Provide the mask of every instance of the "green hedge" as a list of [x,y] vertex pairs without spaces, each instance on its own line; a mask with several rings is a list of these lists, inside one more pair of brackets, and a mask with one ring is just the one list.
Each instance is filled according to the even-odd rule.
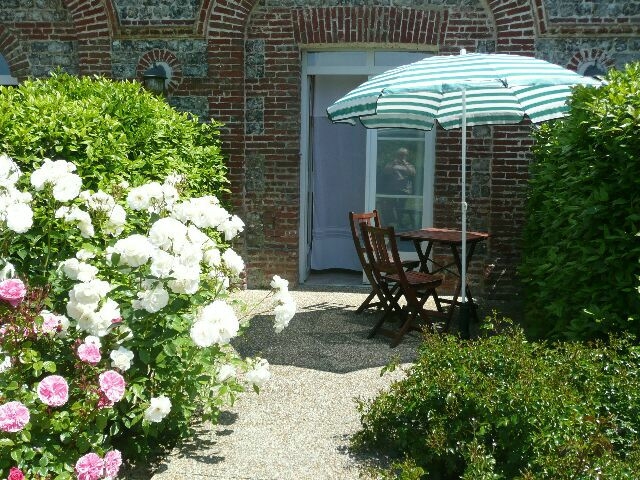
[[553,346],[528,341],[520,328],[510,327],[502,334],[472,341],[463,341],[453,336],[427,336],[416,363],[408,372],[407,378],[394,384],[372,401],[359,402],[363,429],[355,435],[356,447],[377,450],[400,459],[393,474],[383,478],[482,479],[608,479],[612,480],[637,478],[640,471],[640,444],[637,437],[640,426],[640,348],[620,339],[613,339],[608,346],[569,343]]
[[523,251],[523,261],[520,271],[527,299],[525,312],[527,329],[532,335],[574,339],[603,338],[610,332],[640,332],[640,300],[637,291],[640,268],[640,139],[640,62],[627,66],[625,71],[611,71],[607,78],[608,85],[598,88],[578,88],[572,97],[570,115],[564,120],[545,124],[536,132],[535,161],[532,170]]
[[76,77],[56,71],[50,78],[25,81],[17,87],[0,87],[0,151],[7,154],[29,171],[45,157],[70,161],[77,165],[79,174],[85,181],[85,188],[96,190],[126,180],[133,186],[154,180],[163,180],[167,173],[174,171],[187,176],[189,192],[203,194],[221,191],[227,187],[226,170],[220,150],[219,123],[201,123],[187,114],[176,111],[161,98],[150,94],[136,82],[118,82],[103,78]]

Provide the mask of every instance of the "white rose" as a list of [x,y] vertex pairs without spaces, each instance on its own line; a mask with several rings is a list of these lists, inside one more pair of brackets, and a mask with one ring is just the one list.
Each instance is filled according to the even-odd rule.
[[118,240],[113,247],[113,252],[120,254],[119,264],[134,267],[138,267],[146,263],[151,257],[154,251],[153,246],[145,236],[139,234],[135,234],[123,239]]
[[203,254],[201,246],[188,242],[182,246],[181,250],[176,254],[179,256],[179,260],[181,264],[194,268],[199,265],[203,258]]
[[93,279],[93,280],[76,284],[69,293],[69,297],[72,302],[77,302],[82,304],[97,305],[101,299],[105,297],[111,289],[109,283],[103,280]]
[[238,233],[243,231],[244,227],[244,223],[238,216],[234,215],[223,222],[218,226],[218,230],[224,233],[225,239],[228,241],[234,238]]
[[21,175],[21,172],[19,168],[11,158],[4,153],[0,155],[0,185],[5,187],[15,185]]
[[198,320],[193,325],[190,331],[190,336],[193,341],[198,347],[205,348],[217,343],[220,339],[215,323],[207,320]]
[[119,205],[114,205],[112,209],[109,212],[109,216],[106,221],[104,226],[106,233],[114,236],[118,236],[124,230],[124,226],[126,222],[126,213],[123,207]]
[[[10,369],[12,364],[11,363],[11,357],[7,356],[6,355],[1,363],[0,361],[0,373],[2,373]],[[2,353],[1,350],[0,353]]]
[[133,352],[129,350],[124,347],[120,346],[117,350],[113,350],[110,352],[111,364],[113,367],[118,369],[122,371],[125,371],[129,369],[134,356]]
[[130,208],[136,210],[157,211],[159,206],[163,199],[163,195],[162,186],[157,182],[151,182],[141,186],[131,189],[127,197],[127,202]]
[[[81,303],[74,301],[69,301],[66,306],[67,315],[68,315],[73,319],[79,322],[85,321],[85,323],[89,321],[89,316],[94,312],[97,307],[97,304],[87,304]],[[85,328],[80,328],[83,330]]]
[[[228,304],[221,300],[216,300],[204,307],[198,316],[196,323],[203,322],[198,327],[196,333],[201,334],[206,341],[210,341],[209,345],[199,345],[200,346],[209,346],[216,342],[222,345],[229,343],[230,340],[237,335],[240,328],[240,324],[233,309]],[[207,327],[211,331],[205,331]],[[198,346],[198,342],[194,339],[194,341]]]
[[79,195],[82,185],[82,178],[75,174],[66,174],[56,179],[53,188],[53,197],[60,202],[67,202],[73,200]]
[[158,219],[151,227],[149,233],[149,241],[155,246],[164,250],[172,249],[175,239],[187,236],[187,227],[180,221],[170,217]]
[[218,267],[221,262],[221,255],[220,251],[212,241],[208,241],[203,244],[203,260],[205,264],[212,268]]
[[158,278],[164,278],[169,277],[173,269],[173,267],[177,262],[174,256],[164,251],[165,250],[156,249],[153,254],[150,269],[151,274]]
[[224,364],[219,368],[218,373],[216,378],[218,382],[223,382],[228,379],[236,376],[236,368],[232,365],[228,364]]
[[229,248],[222,254],[222,259],[227,267],[229,268],[234,275],[238,276],[243,272],[245,267],[244,263],[242,259],[235,251]]
[[143,309],[150,313],[155,313],[163,309],[168,304],[169,298],[169,293],[159,285],[154,288],[142,291],[137,293],[138,300],[134,302],[134,308],[139,309]]
[[199,288],[200,282],[200,270],[198,266],[189,266],[178,263],[174,267],[172,275],[174,279],[168,281],[167,285],[172,292],[179,294],[195,294]]
[[246,373],[246,379],[249,384],[254,385],[260,388],[270,379],[271,375],[269,371],[269,362],[265,359],[257,359],[252,369]]
[[145,410],[144,415],[144,419],[150,422],[160,422],[170,413],[171,407],[171,403],[170,399],[163,395],[158,397],[152,397],[150,400],[150,406]]
[[276,306],[274,310],[275,316],[274,328],[276,333],[280,333],[285,327],[287,327],[290,321],[296,313],[296,305],[292,300],[291,302],[283,303]]
[[24,203],[15,203],[7,207],[6,214],[6,223],[8,228],[16,233],[24,233],[28,231],[33,224],[33,212],[30,206]]
[[288,280],[284,279],[277,275],[274,275],[272,280],[270,284],[271,288],[279,291],[284,290],[286,291],[288,288],[288,284],[289,284]]

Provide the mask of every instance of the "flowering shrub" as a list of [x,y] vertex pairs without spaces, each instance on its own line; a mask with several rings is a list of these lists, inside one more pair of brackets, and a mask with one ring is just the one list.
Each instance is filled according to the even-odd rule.
[[[258,358],[241,359],[229,343],[247,327],[249,309],[229,297],[245,267],[242,258],[226,244],[244,228],[241,219],[228,213],[213,196],[183,199],[180,195],[180,176],[169,176],[164,183],[153,182],[130,189],[118,184],[111,193],[82,190],[82,181],[69,161],[47,159],[27,178],[9,157],[0,155],[0,268],[0,408],[0,478],[109,480],[117,477],[123,458],[143,457],[154,445],[189,434],[193,415],[215,420],[220,408],[248,387],[258,390],[270,377],[268,360]],[[275,275],[272,283],[271,302],[262,303],[265,312],[274,307],[276,332],[284,328],[296,312],[287,281]],[[42,275],[22,279],[10,261],[17,256],[22,264],[38,262]],[[24,248],[27,240],[38,247]]]

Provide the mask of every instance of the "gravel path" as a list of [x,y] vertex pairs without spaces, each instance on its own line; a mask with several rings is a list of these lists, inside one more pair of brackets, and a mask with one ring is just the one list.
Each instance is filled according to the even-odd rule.
[[[353,456],[348,450],[349,437],[359,429],[359,419],[353,398],[370,398],[403,374],[399,370],[381,377],[379,370],[395,356],[403,364],[413,362],[419,341],[417,334],[409,335],[397,348],[391,349],[387,338],[366,339],[377,313],[355,315],[355,309],[365,297],[365,290],[355,289],[349,292],[318,288],[314,290],[292,291],[298,305],[298,312],[287,329],[279,334],[274,334],[270,318],[254,318],[248,333],[233,345],[245,356],[263,355],[271,364],[272,378],[259,394],[245,393],[230,410],[223,412],[219,425],[201,425],[194,439],[173,450],[152,478],[156,480],[218,479],[287,480],[358,479],[364,466],[378,460]],[[263,297],[264,291],[243,291],[243,297],[250,302]]]

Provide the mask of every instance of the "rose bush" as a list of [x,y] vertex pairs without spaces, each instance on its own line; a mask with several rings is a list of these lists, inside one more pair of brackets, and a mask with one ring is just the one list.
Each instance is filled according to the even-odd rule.
[[[143,458],[155,445],[189,435],[194,415],[214,421],[220,409],[248,387],[258,390],[270,376],[267,359],[239,357],[229,342],[246,329],[251,314],[274,311],[276,332],[285,328],[296,309],[285,280],[275,275],[269,302],[262,302],[258,313],[230,297],[245,267],[241,257],[227,244],[244,228],[241,220],[224,209],[215,197],[181,198],[180,177],[172,174],[163,183],[153,182],[131,188],[115,184],[111,192],[82,190],[82,181],[69,161],[45,159],[30,175],[24,175],[9,156],[0,156],[0,355],[0,478],[59,479],[115,479],[124,458]],[[14,257],[24,264],[37,261],[41,272],[36,279],[23,277],[11,265]],[[30,258],[30,243],[38,243],[37,258]]]

